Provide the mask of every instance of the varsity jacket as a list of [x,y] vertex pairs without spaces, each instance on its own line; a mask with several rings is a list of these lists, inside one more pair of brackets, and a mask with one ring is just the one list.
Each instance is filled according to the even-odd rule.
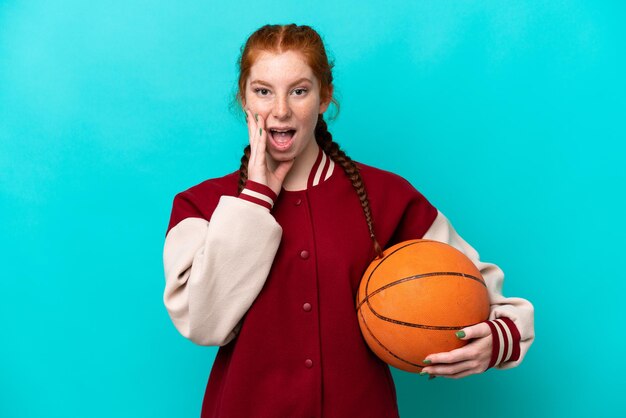
[[[374,418],[398,416],[395,388],[389,367],[371,352],[361,334],[356,314],[355,299],[361,277],[375,256],[364,215],[358,197],[345,173],[320,150],[304,191],[281,191],[278,197],[266,186],[250,181],[238,195],[238,172],[205,181],[175,196],[164,247],[165,292],[164,303],[175,326],[183,336],[198,344],[220,346],[207,385],[202,407],[202,418],[277,417]],[[357,163],[368,194],[377,239],[383,248],[411,239],[424,238],[445,242],[461,250],[477,265],[486,282],[491,302],[490,323],[495,343],[490,366],[503,369],[518,366],[534,339],[533,307],[527,300],[502,296],[503,271],[494,264],[481,261],[477,252],[457,234],[446,217],[407,181],[395,174]]]

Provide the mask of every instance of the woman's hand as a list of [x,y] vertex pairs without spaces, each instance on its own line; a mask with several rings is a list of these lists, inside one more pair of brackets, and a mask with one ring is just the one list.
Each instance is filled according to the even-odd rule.
[[268,164],[268,156],[266,155],[267,139],[267,133],[265,129],[265,122],[262,116],[257,114],[253,114],[247,107],[245,110],[249,134],[249,141],[251,149],[248,165],[248,179],[269,186],[278,196],[285,178],[289,171],[292,167],[295,160],[285,161],[277,163],[276,167],[272,170]]
[[457,334],[457,336],[464,331],[465,335],[460,339],[465,340],[471,340],[468,344],[463,347],[447,352],[428,355],[424,362],[430,365],[423,368],[422,373],[430,374],[432,376],[440,376],[456,379],[483,372],[487,369],[490,362],[492,351],[492,337],[490,327],[484,322],[460,330]]

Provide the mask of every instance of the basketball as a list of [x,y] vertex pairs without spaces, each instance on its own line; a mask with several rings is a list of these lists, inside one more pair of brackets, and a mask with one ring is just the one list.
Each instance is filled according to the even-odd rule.
[[397,244],[385,250],[383,257],[375,260],[368,267],[360,283],[356,301],[357,315],[362,334],[370,349],[382,360],[393,367],[418,374],[425,365],[422,361],[430,354],[449,351],[461,347],[468,342],[456,338],[455,331],[488,320],[490,305],[486,285],[479,271],[472,261],[461,252],[448,244],[429,240],[412,240]]

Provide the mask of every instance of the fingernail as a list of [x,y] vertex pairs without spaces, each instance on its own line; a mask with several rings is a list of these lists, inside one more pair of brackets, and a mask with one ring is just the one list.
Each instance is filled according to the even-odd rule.
[[430,375],[429,378],[429,380],[435,379],[436,377],[437,376]]
[[258,121],[258,114],[255,113],[255,121]]
[[262,128],[258,128],[261,130],[259,131],[261,136],[262,132]]
[[430,364],[432,363],[431,360],[426,359],[422,361],[424,362],[422,363],[426,364]]
[[419,375],[424,376],[424,375],[428,375],[428,373],[424,371],[423,371],[419,373]]
[[459,339],[464,338],[466,335],[464,331],[460,330],[461,331],[457,331],[455,334]]

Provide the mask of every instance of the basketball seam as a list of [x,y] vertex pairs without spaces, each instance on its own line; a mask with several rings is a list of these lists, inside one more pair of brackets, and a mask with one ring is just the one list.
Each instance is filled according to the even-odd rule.
[[372,332],[368,326],[362,311],[360,309],[359,312],[362,322],[365,326],[369,335],[375,340],[377,344],[381,346],[387,353],[399,360],[410,365],[418,368],[421,370],[423,366],[409,361],[400,357],[394,353],[389,349],[382,343],[376,337]]
[[[394,254],[398,251],[409,246],[432,241],[424,240],[419,241],[415,241],[402,246],[398,248],[392,252],[387,256],[380,261],[374,268],[368,277],[365,284],[365,291],[366,299],[363,300],[367,303],[371,310],[372,309],[367,297],[369,284],[371,278],[374,273],[383,262],[387,260],[390,256]],[[361,307],[361,302],[357,308],[357,311]]]
[[[361,301],[359,303],[356,310],[359,311],[363,303],[366,303],[371,312],[380,319],[382,320],[400,325],[423,329],[438,330],[457,330],[475,324],[470,324],[459,326],[442,326],[417,324],[400,321],[380,315],[372,306],[369,299],[371,295],[369,294],[368,289],[371,278],[377,269],[395,253],[409,246],[425,243],[436,243],[444,245],[448,245],[438,241],[430,240],[421,240],[411,242],[403,246],[396,249],[384,258],[380,263],[376,265],[367,278],[365,286],[365,298]],[[486,287],[485,282],[473,276],[471,276],[484,286]],[[470,276],[462,273],[453,273],[456,275]],[[376,289],[375,293],[383,289]],[[437,273],[428,273],[433,275],[437,275]],[[411,278],[399,279],[402,280],[409,279]]]
[[407,281],[415,280],[429,277],[440,276],[449,276],[462,277],[476,281],[486,288],[486,286],[483,281],[479,278],[475,276],[464,273],[456,272],[432,272],[418,275],[410,276],[405,278],[399,279],[391,283],[389,283],[367,295],[359,304],[358,308],[371,297],[380,292],[388,288]]

